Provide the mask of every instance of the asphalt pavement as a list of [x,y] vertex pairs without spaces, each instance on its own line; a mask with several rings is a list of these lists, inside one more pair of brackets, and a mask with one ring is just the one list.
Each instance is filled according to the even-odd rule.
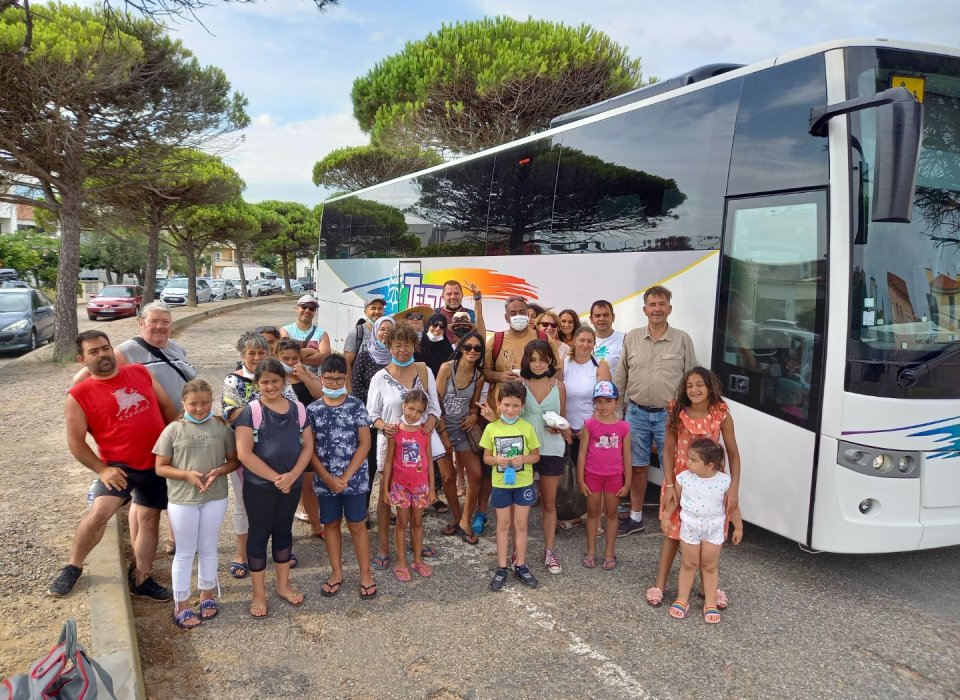
[[[381,593],[375,601],[359,600],[357,569],[348,533],[344,532],[345,584],[337,598],[322,598],[319,590],[328,573],[324,547],[302,522],[295,524],[295,550],[301,563],[293,573],[293,583],[307,594],[306,604],[294,609],[271,594],[268,620],[249,618],[249,583],[222,576],[222,615],[196,632],[181,633],[155,605],[135,601],[148,692],[158,697],[189,679],[191,692],[206,697],[376,697],[485,698],[517,697],[714,698],[846,698],[851,697],[960,698],[960,548],[866,556],[805,553],[794,543],[748,524],[741,545],[724,547],[720,582],[732,601],[720,625],[705,625],[696,598],[685,621],[670,619],[666,609],[677,589],[674,570],[661,608],[648,607],[642,595],[654,578],[660,541],[654,508],[646,509],[647,532],[617,540],[618,568],[611,572],[580,567],[584,533],[581,527],[559,534],[556,547],[565,570],[553,577],[542,566],[540,519],[535,513],[531,523],[530,567],[542,585],[529,591],[512,576],[503,592],[491,593],[487,586],[495,564],[493,532],[488,531],[476,548],[440,534],[443,516],[427,517],[427,541],[441,550],[432,577],[401,584],[386,571],[376,574]],[[179,337],[203,376],[218,389],[237,358],[233,345],[241,331],[260,325],[290,322],[294,309],[272,304],[212,318],[184,329]],[[221,535],[220,570],[233,558],[233,536],[229,511]],[[155,569],[158,579],[167,582],[170,558],[162,558]]]

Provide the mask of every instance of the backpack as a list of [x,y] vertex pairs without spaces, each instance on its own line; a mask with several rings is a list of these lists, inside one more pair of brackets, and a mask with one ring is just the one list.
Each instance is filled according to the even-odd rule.
[[[492,361],[491,365],[494,369],[504,341],[505,331],[499,331],[494,334],[492,349]],[[538,329],[536,332],[539,340],[549,341],[548,337],[544,331]]]
[[[253,442],[258,443],[258,432],[263,420],[263,411],[259,400],[255,400],[248,403],[251,411],[253,434]],[[306,421],[306,410],[302,403],[298,401],[292,401],[291,403],[295,404],[297,410],[300,435],[300,444],[302,444],[302,435]]]

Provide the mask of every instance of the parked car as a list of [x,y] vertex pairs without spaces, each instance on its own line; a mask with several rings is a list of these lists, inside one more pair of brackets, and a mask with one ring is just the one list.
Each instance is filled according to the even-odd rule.
[[36,290],[20,288],[0,289],[0,351],[21,350],[29,352],[35,349],[41,344],[54,341],[56,332],[56,322],[54,306],[44,294]]
[[302,286],[304,291],[315,291],[316,287],[313,278],[309,277],[298,277],[297,280]]
[[298,295],[302,294],[305,290],[303,286],[299,281],[295,279],[291,279],[290,282],[291,291],[294,295]]
[[280,293],[280,288],[276,282],[276,280],[264,278],[258,278],[251,281],[251,296],[268,296],[273,294]]
[[[243,296],[242,291],[241,291],[244,287],[241,283],[240,278],[230,278],[228,281],[232,283],[235,288],[237,292],[238,296]],[[248,296],[253,296],[251,289],[251,284],[250,280],[246,280],[245,287]]]
[[[185,305],[188,300],[188,278],[174,278],[169,280],[161,293],[160,299],[170,305]],[[197,303],[202,303],[211,301],[211,289],[207,281],[201,278],[197,278],[196,283]]]
[[101,317],[118,318],[139,316],[143,300],[143,288],[137,285],[108,285],[95,295],[91,295],[91,299],[87,304],[87,314],[89,320],[97,320]]
[[210,283],[213,301],[220,301],[237,298],[239,297],[239,292],[237,288],[230,280],[222,279],[212,279]]
[[161,294],[166,285],[169,280],[166,278],[156,278],[154,286],[154,299],[160,299]]
[[32,287],[26,282],[22,280],[16,279],[7,280],[0,283],[0,289],[14,288],[18,288],[31,289]]

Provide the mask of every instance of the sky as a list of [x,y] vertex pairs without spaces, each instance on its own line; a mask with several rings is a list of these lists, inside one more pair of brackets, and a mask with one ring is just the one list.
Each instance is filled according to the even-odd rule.
[[222,67],[235,89],[247,95],[252,123],[243,133],[243,140],[225,158],[248,184],[243,197],[251,203],[269,199],[298,201],[311,206],[323,200],[326,193],[311,182],[313,164],[334,149],[369,142],[353,118],[350,91],[354,80],[370,71],[379,60],[402,51],[405,44],[422,38],[446,24],[504,14],[519,19],[531,17],[577,26],[586,22],[626,47],[631,58],[640,58],[644,77],[668,78],[704,64],[726,62],[749,64],[821,42],[844,38],[880,37],[956,46],[958,0],[914,0],[909,5],[895,0],[686,0],[654,3],[644,0],[549,0],[345,0],[321,13],[310,0],[259,0],[254,4],[213,3],[197,13],[197,20],[167,20],[171,33],[196,55],[202,64]]

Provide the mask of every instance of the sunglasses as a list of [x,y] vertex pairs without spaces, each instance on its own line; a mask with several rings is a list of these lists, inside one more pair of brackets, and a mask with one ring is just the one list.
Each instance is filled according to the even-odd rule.
[[407,315],[407,319],[410,320],[423,320],[423,314],[419,313],[411,313]]
[[481,352],[482,348],[483,347],[479,345],[468,344],[461,346],[463,352]]
[[446,324],[440,321],[433,322],[435,323],[430,324],[430,328],[445,328]]
[[300,308],[305,310],[314,311],[314,312],[318,310],[318,305],[310,304],[305,304],[303,305],[299,305]]
[[259,326],[254,329],[254,332],[260,334],[264,333],[268,333],[274,335],[279,336],[279,329],[275,326]]
[[556,328],[558,327],[556,323],[548,322],[542,322],[539,324],[541,327],[548,328]]

